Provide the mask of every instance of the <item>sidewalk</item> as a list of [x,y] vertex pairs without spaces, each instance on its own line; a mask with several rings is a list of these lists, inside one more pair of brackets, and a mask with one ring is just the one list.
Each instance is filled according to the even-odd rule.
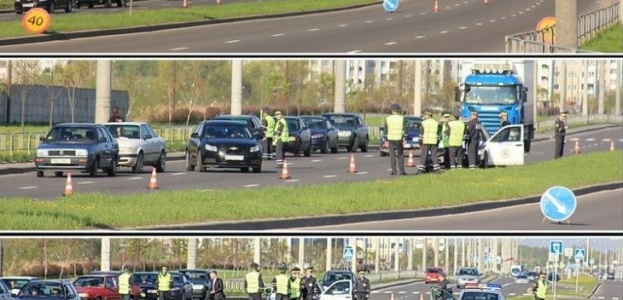
[[[28,162],[26,163],[0,163],[0,175],[26,173],[35,171],[34,162]],[[569,129],[567,134],[572,135],[580,133],[594,131],[606,128],[614,127],[618,126],[616,125],[601,124],[603,125],[594,125],[585,127]],[[535,134],[534,142],[544,141],[553,139],[553,135],[552,131],[547,133],[539,133]],[[167,161],[179,161],[184,159],[184,152],[172,152],[167,154]],[[379,145],[369,145],[369,150],[378,150]]]

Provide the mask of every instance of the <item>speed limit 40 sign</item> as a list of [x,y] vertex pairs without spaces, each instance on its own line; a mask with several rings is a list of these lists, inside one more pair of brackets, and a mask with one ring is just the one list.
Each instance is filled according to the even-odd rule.
[[49,13],[45,9],[39,8],[33,8],[28,11],[24,16],[22,20],[22,25],[27,32],[35,34],[40,34],[46,31],[49,27],[51,23],[51,17]]

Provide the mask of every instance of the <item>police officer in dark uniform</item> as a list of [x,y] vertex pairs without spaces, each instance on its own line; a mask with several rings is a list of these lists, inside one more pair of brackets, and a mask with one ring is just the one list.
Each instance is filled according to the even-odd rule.
[[353,293],[355,297],[355,300],[366,300],[369,298],[370,292],[370,284],[369,279],[365,277],[366,271],[367,270],[361,269],[358,272],[359,276],[357,279],[353,288]]
[[450,299],[454,298],[452,296],[453,294],[451,285],[447,278],[446,274],[442,272],[442,273],[439,274],[440,276],[439,290],[441,290],[441,294],[439,298],[436,298],[443,300]]
[[472,169],[476,168],[477,161],[478,155],[478,151],[479,143],[481,139],[481,123],[478,118],[478,112],[472,112],[469,120],[467,124],[468,144],[468,156],[469,168]]
[[511,124],[510,123],[508,120],[508,114],[505,112],[501,112],[500,114],[501,128],[506,126]]
[[569,127],[566,124],[566,112],[560,112],[558,119],[555,122],[555,159],[559,159],[563,156],[565,140],[566,133],[566,129]]
[[316,296],[319,292],[316,285],[316,279],[313,275],[313,267],[310,266],[305,269],[306,274],[301,280],[301,300],[314,300],[314,296]]

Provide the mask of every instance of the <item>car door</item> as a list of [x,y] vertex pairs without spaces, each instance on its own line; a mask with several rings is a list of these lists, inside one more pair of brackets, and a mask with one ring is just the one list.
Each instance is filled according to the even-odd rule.
[[339,280],[330,285],[327,289],[323,291],[321,295],[320,300],[350,300],[353,298],[352,294],[353,288],[353,284],[351,280]]
[[487,154],[487,165],[497,165],[501,166],[506,165],[524,165],[524,156],[523,125],[510,125],[501,129],[486,141],[485,150]]
[[11,299],[11,292],[9,288],[3,283],[5,282],[0,281],[0,299],[3,300],[7,300]]
[[142,124],[141,126],[140,124],[140,135],[141,143],[143,147],[144,154],[144,158],[146,163],[151,163],[156,160],[154,152],[155,152],[154,145],[154,141],[153,137],[147,129],[146,125]]
[[327,120],[326,122],[327,134],[329,141],[330,147],[337,147],[338,131],[336,128],[331,125],[330,121]]
[[191,134],[191,136],[188,142],[187,147],[191,159],[196,159],[197,152],[196,152],[201,142],[200,141],[201,135],[203,134],[203,130],[204,124],[199,124],[194,130]]
[[311,132],[306,123],[301,120],[303,119],[298,119],[299,125],[301,129],[301,139],[303,143],[302,144],[302,150],[308,149],[311,143]]
[[118,288],[116,280],[112,276],[108,276],[106,277],[105,278],[105,289],[104,296],[105,294],[105,299],[110,300],[120,299],[120,296],[118,292]]
[[165,140],[156,133],[150,125],[146,124],[146,128],[148,132],[152,137],[154,154],[155,155],[154,162],[156,162],[159,158],[161,153],[166,150],[166,147]]
[[99,166],[109,166],[115,153],[112,141],[107,133],[108,130],[103,127],[98,127],[97,132],[98,134],[97,138],[98,142],[98,148],[100,149],[101,157]]

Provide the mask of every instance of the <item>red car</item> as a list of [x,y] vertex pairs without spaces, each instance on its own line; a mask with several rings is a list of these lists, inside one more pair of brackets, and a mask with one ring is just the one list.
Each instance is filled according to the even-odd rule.
[[[86,275],[78,277],[74,280],[73,284],[79,294],[79,297],[83,300],[120,300],[121,298],[118,292],[118,275],[112,274],[102,274],[100,275]],[[140,288],[136,285],[132,285],[130,299],[140,299]]]
[[443,269],[441,268],[436,267],[432,268],[428,268],[426,269],[425,278],[425,283],[427,284],[433,282],[440,282],[440,274],[443,273]]

